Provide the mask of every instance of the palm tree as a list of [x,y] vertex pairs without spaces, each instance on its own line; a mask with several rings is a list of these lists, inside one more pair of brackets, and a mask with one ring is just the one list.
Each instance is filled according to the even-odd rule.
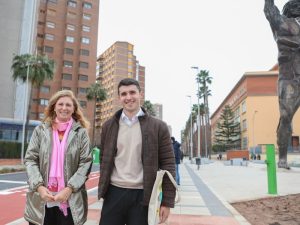
[[[212,81],[212,77],[209,76],[209,71],[206,70],[202,70],[197,74],[197,78],[196,78],[197,82],[200,84],[200,88],[199,88],[199,91],[198,94],[200,98],[202,96],[204,100],[204,106],[205,106],[205,135],[206,135],[206,137],[209,137],[206,141],[207,141],[208,146],[208,153],[210,157],[210,153],[212,152],[210,151],[210,141],[207,141],[208,139],[210,139],[210,121],[209,121],[209,107],[208,107],[208,96],[211,95],[211,92],[208,87],[209,84],[211,84]],[[206,129],[207,127],[208,129]]]
[[95,145],[95,129],[96,105],[98,102],[103,101],[107,98],[107,94],[105,89],[101,86],[102,85],[98,83],[94,83],[88,88],[87,89],[87,93],[86,97],[88,101],[94,100],[95,103],[94,108],[93,128],[93,136],[92,138],[93,142],[94,147]]
[[32,85],[36,87],[40,87],[46,79],[47,80],[51,80],[53,79],[54,69],[54,60],[49,59],[46,55],[38,55],[25,54],[21,55],[16,55],[13,59],[11,68],[13,72],[13,80],[21,79],[24,82],[26,82],[27,76],[27,71],[28,73],[28,79],[31,84]]
[[[14,55],[12,62],[11,69],[13,73],[12,76],[13,80],[15,81],[19,79],[24,83],[28,80],[32,86],[39,87],[42,85],[45,80],[52,80],[54,72],[54,60],[48,59],[47,55],[39,55],[23,54],[21,55]],[[23,137],[21,153],[21,161],[23,165],[24,147],[27,135],[27,131],[26,127],[28,126],[30,111],[30,104],[28,104],[27,112],[26,123],[23,130]],[[31,88],[29,100],[32,96],[32,90]],[[26,94],[25,96],[25,102],[27,102]]]

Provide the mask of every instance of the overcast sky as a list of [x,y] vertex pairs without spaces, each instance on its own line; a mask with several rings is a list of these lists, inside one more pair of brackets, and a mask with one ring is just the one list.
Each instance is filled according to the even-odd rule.
[[[187,95],[192,95],[192,103],[197,103],[196,91],[197,87],[196,80],[196,71],[191,69],[191,66],[197,66],[201,69],[208,70],[213,80],[211,87],[212,95],[209,99],[210,115],[214,112],[245,72],[268,70],[277,62],[277,51],[270,27],[263,13],[264,0],[173,0],[100,0],[98,55],[102,53],[116,41],[126,41],[134,45],[134,53],[142,66],[146,66],[146,89],[145,98],[153,103],[163,103],[163,120],[171,126],[176,139],[180,140],[180,132],[184,127],[190,112],[190,102]],[[274,0],[281,12],[282,7],[287,1]]]

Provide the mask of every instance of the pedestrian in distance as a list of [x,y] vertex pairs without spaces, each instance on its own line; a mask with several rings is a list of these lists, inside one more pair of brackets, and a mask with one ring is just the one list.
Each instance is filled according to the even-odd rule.
[[89,174],[92,161],[92,155],[89,145],[89,141],[88,131],[89,123],[85,118],[77,101],[73,93],[68,90],[62,90],[54,94],[51,98],[48,105],[45,110],[45,116],[42,123],[34,129],[25,157],[25,164],[28,177],[29,188],[26,198],[26,204],[24,217],[28,221],[30,225],[36,224],[41,225],[83,225],[87,219],[87,211],[88,207],[87,194],[85,187],[85,183]]
[[[120,81],[118,85],[118,92],[119,100],[123,107],[114,114],[112,118],[105,122],[102,128],[100,150],[101,148],[101,177],[99,181],[98,199],[104,198],[100,221],[100,225],[148,225],[148,208],[153,186],[156,178],[156,172],[160,169],[167,170],[175,177],[175,163],[170,136],[167,125],[162,121],[151,116],[141,107],[140,102],[142,98],[142,94],[139,82],[131,78],[127,78]],[[167,176],[164,176],[162,187],[163,191],[162,201],[160,209],[160,223],[166,222],[170,212],[170,208],[174,207],[175,193],[175,188]]]
[[176,179],[175,178],[177,185],[180,185],[180,181],[179,166],[181,158],[181,152],[180,148],[181,144],[180,143],[176,141],[174,137],[171,137],[175,159],[175,163]]

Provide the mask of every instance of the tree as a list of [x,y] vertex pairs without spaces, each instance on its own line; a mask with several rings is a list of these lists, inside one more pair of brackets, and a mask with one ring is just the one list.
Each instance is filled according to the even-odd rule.
[[231,109],[229,105],[226,105],[222,111],[219,121],[217,124],[217,130],[215,134],[215,141],[217,145],[225,146],[225,150],[227,150],[230,148],[240,148],[240,133],[241,135],[240,128],[240,123],[234,121],[234,114]]
[[210,149],[210,142],[211,144],[210,137],[210,126],[209,115],[208,96],[212,95],[211,94],[211,91],[208,86],[212,81],[212,77],[209,76],[209,71],[205,70],[201,70],[197,75],[196,79],[200,86],[197,95],[198,93],[199,98],[203,98],[204,100],[204,111],[205,109],[204,115],[205,113],[204,119],[205,117],[204,133],[206,138],[205,139],[205,147],[206,151],[210,157],[211,152]]
[[87,93],[86,97],[88,101],[94,100],[94,110],[93,127],[93,135],[92,139],[93,141],[93,145],[95,145],[95,129],[96,105],[98,102],[103,101],[107,98],[107,94],[105,89],[101,86],[102,85],[98,83],[94,83],[88,88],[87,89]]
[[143,106],[143,108],[150,114],[148,115],[156,116],[156,113],[155,113],[153,104],[148,100],[145,100]]
[[[28,80],[32,86],[39,87],[42,85],[45,80],[52,80],[54,72],[54,60],[48,59],[47,55],[38,55],[24,54],[22,55],[15,55],[13,58],[11,67],[12,73],[13,71],[12,77],[14,81],[20,79],[24,84]],[[22,146],[21,153],[21,160],[23,164],[24,149],[25,141],[26,141],[25,137],[27,137],[27,131],[26,127],[28,126],[30,111],[30,104],[28,104],[26,120],[26,124],[24,127]],[[30,95],[29,99],[33,98],[32,97],[32,89],[31,87]],[[27,101],[27,99],[24,100]],[[26,99],[26,94],[25,97]]]
[[54,60],[49,59],[46,55],[38,55],[25,54],[21,55],[16,55],[13,59],[11,68],[13,72],[13,79],[14,81],[18,79],[23,80],[21,81],[26,82],[27,76],[27,71],[28,73],[28,79],[31,84],[32,85],[36,87],[40,87],[46,79],[47,80],[51,80],[53,79],[54,69]]

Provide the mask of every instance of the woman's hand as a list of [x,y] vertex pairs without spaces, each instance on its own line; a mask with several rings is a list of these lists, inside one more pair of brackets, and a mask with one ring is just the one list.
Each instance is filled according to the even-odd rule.
[[37,190],[40,195],[40,196],[42,199],[43,200],[47,202],[52,202],[54,201],[54,197],[51,193],[47,188],[43,186],[39,186]]
[[65,188],[59,192],[54,196],[54,200],[58,202],[67,202],[69,198],[72,193],[72,188],[68,187]]

